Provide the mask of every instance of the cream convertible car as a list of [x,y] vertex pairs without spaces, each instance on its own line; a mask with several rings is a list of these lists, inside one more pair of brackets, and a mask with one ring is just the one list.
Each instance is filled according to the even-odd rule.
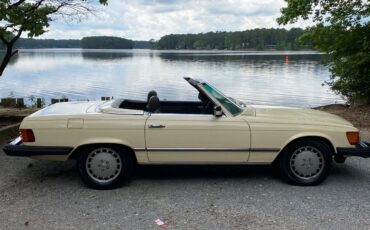
[[349,156],[370,157],[370,149],[365,142],[360,142],[358,130],[350,123],[334,115],[310,109],[247,105],[234,99],[227,97],[208,83],[188,78],[184,79],[199,92],[199,101],[161,101],[154,90],[148,93],[148,101],[138,101],[122,99],[105,102],[81,102],[59,103],[45,108],[25,118],[20,127],[21,136],[4,147],[5,153],[11,156],[27,156],[40,159],[63,161],[71,159],[77,159],[79,173],[86,184],[92,187],[102,189],[117,187],[129,179],[136,164],[274,164],[279,167],[282,177],[291,183],[301,185],[316,185],[323,181],[328,175],[332,161],[342,162]]

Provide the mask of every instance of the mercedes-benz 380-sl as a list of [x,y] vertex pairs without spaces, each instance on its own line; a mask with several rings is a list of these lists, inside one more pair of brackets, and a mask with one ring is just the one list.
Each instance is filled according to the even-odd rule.
[[300,185],[318,185],[328,176],[332,161],[343,162],[348,156],[370,157],[370,149],[367,143],[361,141],[358,130],[352,124],[337,116],[320,111],[310,109],[268,106],[247,105],[240,101],[226,96],[209,83],[189,78],[184,79],[197,90],[199,100],[189,101],[179,101],[161,100],[155,91],[150,91],[146,101],[119,99],[102,102],[76,102],[58,103],[47,107],[25,118],[20,126],[20,137],[3,147],[5,153],[11,156],[24,156],[40,159],[62,161],[73,159],[77,160],[78,170],[84,182],[89,186],[100,189],[106,189],[120,186],[130,178],[136,165],[154,164],[273,164],[278,167],[281,175],[287,182]]

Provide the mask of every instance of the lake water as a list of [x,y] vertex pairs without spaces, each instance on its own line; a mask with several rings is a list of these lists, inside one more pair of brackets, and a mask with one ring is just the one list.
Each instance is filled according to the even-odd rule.
[[[44,98],[48,104],[51,98],[67,97],[71,100],[99,100],[101,96],[112,96],[120,98],[145,99],[148,91],[154,89],[158,92],[160,99],[175,100],[194,100],[197,96],[196,91],[184,81],[183,77],[188,76],[206,80],[229,96],[254,104],[264,104],[306,107],[343,102],[342,98],[331,91],[328,86],[322,84],[329,79],[330,74],[327,67],[321,63],[322,55],[314,52],[242,52],[220,51],[162,51],[140,50],[90,50],[68,49],[49,49],[47,50],[21,50],[18,56],[12,62],[0,79],[0,98],[12,95],[16,97],[27,97],[31,95]],[[287,55],[289,60],[284,60]]]

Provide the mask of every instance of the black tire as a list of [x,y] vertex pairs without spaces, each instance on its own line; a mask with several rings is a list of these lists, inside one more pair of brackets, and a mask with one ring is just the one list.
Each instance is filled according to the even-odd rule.
[[312,139],[304,139],[296,141],[290,144],[284,149],[279,157],[278,162],[280,173],[284,180],[291,184],[305,186],[311,186],[319,184],[325,180],[329,174],[332,164],[333,154],[329,146],[324,142],[318,139]]
[[[134,161],[132,154],[124,148],[114,145],[93,145],[95,146],[88,147],[83,150],[78,159],[77,164],[79,174],[83,182],[88,186],[95,189],[100,189],[100,190],[117,188],[129,181],[133,173]],[[101,172],[107,174],[102,176]],[[98,163],[98,161],[103,161],[102,163]],[[111,174],[111,176],[107,176]],[[94,169],[93,171],[92,166]]]

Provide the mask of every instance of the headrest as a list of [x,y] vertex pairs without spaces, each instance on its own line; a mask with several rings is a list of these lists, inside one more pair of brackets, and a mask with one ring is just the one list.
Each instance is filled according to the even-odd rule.
[[160,102],[158,97],[156,96],[152,96],[149,100],[147,105],[146,108],[148,112],[157,112],[159,110],[160,106]]
[[154,90],[152,90],[148,92],[147,98],[147,102],[149,102],[149,101],[152,96],[157,96],[157,92]]

